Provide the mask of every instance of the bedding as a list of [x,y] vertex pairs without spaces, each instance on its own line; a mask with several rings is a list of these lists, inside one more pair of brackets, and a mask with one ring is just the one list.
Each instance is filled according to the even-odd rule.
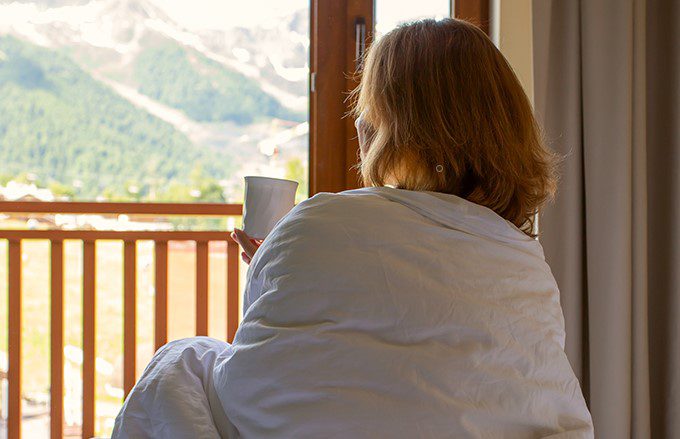
[[[253,258],[247,274],[243,320],[232,345],[201,339],[184,341],[170,362],[169,379],[162,377],[161,361],[152,362],[121,411],[116,429],[140,428],[140,435],[116,437],[369,438],[593,438],[592,423],[577,380],[564,353],[564,327],[558,289],[538,243],[492,211],[452,195],[408,191],[384,187],[317,195],[295,207],[276,227]],[[146,425],[162,424],[164,435],[147,435]],[[197,362],[193,365],[177,360],[185,355]],[[201,424],[201,431],[191,431],[187,424]],[[205,351],[190,351],[195,342]]]
[[112,438],[194,438],[199,439],[237,437],[222,409],[212,384],[212,370],[217,356],[230,346],[227,343],[206,337],[196,337],[170,342],[157,351],[138,382],[128,396],[116,420]]

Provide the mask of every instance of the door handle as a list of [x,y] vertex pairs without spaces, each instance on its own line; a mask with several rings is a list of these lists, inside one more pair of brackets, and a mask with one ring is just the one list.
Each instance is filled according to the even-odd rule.
[[359,72],[363,67],[364,58],[366,47],[366,22],[364,17],[357,17],[354,22],[355,28],[355,63],[356,71]]

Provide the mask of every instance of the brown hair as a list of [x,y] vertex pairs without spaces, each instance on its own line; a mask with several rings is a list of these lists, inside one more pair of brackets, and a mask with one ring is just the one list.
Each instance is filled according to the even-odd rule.
[[449,193],[488,207],[532,237],[533,217],[539,207],[554,194],[556,186],[555,157],[544,145],[528,99],[508,62],[485,34],[477,27],[464,21],[454,19],[434,20],[428,19],[400,26],[375,42],[368,52],[360,84],[352,93],[355,117],[362,113],[362,125],[366,125],[366,150],[359,165],[364,184],[378,186],[392,183],[398,188]]

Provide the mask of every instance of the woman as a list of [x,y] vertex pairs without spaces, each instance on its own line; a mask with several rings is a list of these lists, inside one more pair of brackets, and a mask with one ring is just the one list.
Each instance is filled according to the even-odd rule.
[[[320,194],[297,205],[259,247],[240,231],[235,232],[249,266],[243,320],[232,345],[204,339],[176,342],[160,352],[152,364],[125,405],[143,407],[153,420],[168,419],[167,413],[149,407],[176,389],[162,377],[192,376],[201,383],[196,404],[210,414],[219,434],[229,437],[474,438],[592,438],[592,423],[577,380],[564,353],[564,328],[558,290],[534,233],[534,215],[555,190],[554,157],[543,145],[528,100],[506,60],[478,27],[448,18],[440,21],[424,20],[400,27],[379,39],[369,51],[361,84],[355,92],[361,160],[359,169],[367,187],[338,194]],[[136,427],[124,410],[117,422],[117,432]],[[201,414],[169,416],[175,420],[205,424]],[[178,431],[173,423],[166,430],[171,437]],[[191,430],[194,437],[212,434]]]

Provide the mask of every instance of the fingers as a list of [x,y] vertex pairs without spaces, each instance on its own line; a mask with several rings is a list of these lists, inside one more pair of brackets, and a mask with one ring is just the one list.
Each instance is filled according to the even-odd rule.
[[243,248],[243,253],[251,260],[256,251],[259,245],[255,243],[258,241],[253,240],[243,231],[239,229],[234,229],[234,231],[231,235],[234,240]]
[[251,260],[251,258],[244,252],[242,252],[241,255],[242,259],[246,264],[250,264]]

